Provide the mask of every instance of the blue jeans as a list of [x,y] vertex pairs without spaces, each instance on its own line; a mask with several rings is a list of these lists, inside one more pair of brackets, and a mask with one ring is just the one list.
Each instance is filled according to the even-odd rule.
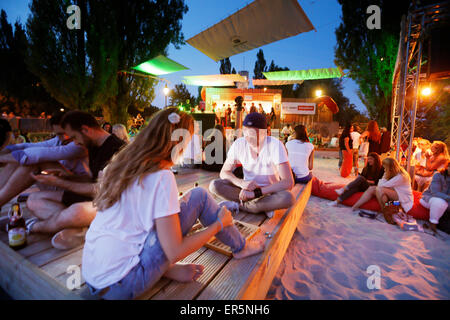
[[294,175],[294,178],[295,184],[299,183],[304,184],[308,183],[312,178],[313,176],[311,171],[307,176],[300,178],[299,178]]
[[[168,269],[170,265],[158,238],[156,228],[153,228],[149,233],[146,239],[142,250],[139,256],[141,261],[121,280],[105,289],[96,289],[88,284],[92,295],[98,295],[103,291],[102,299],[133,299],[139,296],[151,288],[164,274]],[[201,188],[194,188],[184,195],[180,201],[180,213],[178,214],[183,236],[187,234],[198,219],[205,226],[213,224],[217,219],[220,208],[212,196],[205,190]],[[215,235],[219,240],[230,247],[233,253],[241,251],[245,246],[245,239],[240,233],[238,229],[233,225],[225,228],[220,232]]]
[[339,150],[339,158],[338,167],[341,168],[343,161],[343,153],[342,151],[344,150],[340,149]]

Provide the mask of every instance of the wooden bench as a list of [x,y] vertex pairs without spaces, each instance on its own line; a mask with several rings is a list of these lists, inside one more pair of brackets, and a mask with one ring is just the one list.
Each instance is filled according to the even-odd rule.
[[[296,185],[292,191],[296,200],[295,204],[289,209],[276,211],[272,219],[266,219],[266,215],[258,215],[241,212],[234,219],[260,226],[261,230],[255,238],[265,239],[265,232],[271,232],[273,237],[267,240],[266,252],[241,260],[237,260],[207,248],[203,247],[185,258],[182,262],[203,264],[205,268],[203,275],[195,282],[187,283],[181,283],[163,278],[139,299],[184,299],[188,300],[199,299],[264,299],[285,253],[311,193],[311,183],[304,185]],[[0,233],[0,285],[13,299],[92,299],[88,292],[84,279],[81,278],[81,289],[68,290],[66,284],[70,276],[74,276],[66,271],[69,266],[77,266],[81,268],[82,246],[69,250],[57,250],[52,247],[50,241],[51,237],[46,235],[33,235],[29,237],[27,247],[14,252],[7,244],[7,236],[3,229]],[[185,192],[192,188],[195,183],[207,189],[210,181],[218,177],[218,173],[195,170],[183,170],[176,178],[179,190]]]

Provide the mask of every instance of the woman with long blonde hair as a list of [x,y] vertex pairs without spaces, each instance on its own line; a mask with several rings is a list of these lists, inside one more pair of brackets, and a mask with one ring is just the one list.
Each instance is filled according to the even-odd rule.
[[130,141],[128,133],[126,128],[125,125],[121,124],[114,124],[112,128],[112,133],[117,136],[117,137],[123,141],[128,144]]
[[394,158],[386,158],[381,162],[384,169],[383,179],[379,180],[378,185],[369,187],[355,204],[352,209],[355,210],[368,201],[375,195],[383,211],[386,203],[391,200],[398,200],[403,209],[406,213],[413,207],[413,196],[411,186],[411,181],[409,175],[399,164]]
[[[177,262],[203,246],[211,237],[215,236],[224,243],[231,247],[235,258],[241,258],[261,252],[263,248],[262,243],[247,242],[235,226],[230,211],[224,206],[220,208],[213,198],[202,188],[195,188],[188,192],[179,201],[177,185],[170,167],[179,160],[192,135],[194,126],[192,117],[176,108],[167,108],[156,113],[145,128],[136,136],[135,140],[115,155],[99,181],[97,193],[94,202],[98,212],[87,233],[83,256],[82,273],[92,294],[105,299],[131,299],[139,296],[153,286],[162,276],[181,282],[195,281],[203,272],[203,266],[194,264],[178,264]],[[203,231],[186,236],[198,218],[205,227]]]
[[433,175],[440,169],[447,166],[447,163],[450,159],[447,147],[445,143],[440,141],[434,141],[430,148],[424,152],[425,162],[415,168],[415,180],[418,186],[418,191],[421,192],[425,190],[430,184],[432,180]]

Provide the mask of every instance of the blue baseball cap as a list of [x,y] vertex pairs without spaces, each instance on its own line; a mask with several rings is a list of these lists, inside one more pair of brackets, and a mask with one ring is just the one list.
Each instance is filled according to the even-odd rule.
[[243,122],[243,126],[251,127],[261,129],[267,129],[267,121],[265,116],[264,115],[257,112],[253,112],[248,114],[245,118]]

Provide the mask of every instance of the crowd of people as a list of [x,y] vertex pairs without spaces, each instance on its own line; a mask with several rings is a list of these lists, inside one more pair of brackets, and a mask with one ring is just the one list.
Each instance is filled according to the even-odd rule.
[[[288,208],[294,204],[294,198],[290,191],[295,183],[307,183],[313,178],[314,148],[305,126],[299,125],[283,134],[281,139],[273,138],[269,132],[268,118],[264,113],[253,110],[244,117],[241,137],[226,137],[223,123],[218,123],[204,142],[192,116],[171,106],[156,113],[132,140],[128,141],[125,125],[101,124],[91,115],[80,110],[54,114],[50,120],[55,137],[44,142],[9,144],[13,133],[6,120],[0,121],[0,163],[3,167],[0,172],[0,207],[35,183],[41,191],[30,193],[26,204],[34,216],[26,221],[27,233],[53,233],[52,243],[54,247],[64,249],[79,245],[84,241],[82,273],[92,294],[105,299],[133,299],[149,289],[162,277],[188,282],[198,279],[204,270],[202,265],[175,263],[198,249],[214,236],[231,248],[234,258],[239,259],[259,253],[264,250],[264,243],[246,240],[233,223],[233,214],[240,210],[273,218],[275,210]],[[357,192],[365,192],[353,208],[356,209],[375,195],[382,209],[389,200],[398,200],[406,213],[411,209],[413,201],[410,176],[394,158],[382,156],[383,135],[375,122],[370,122],[366,131],[360,134],[357,126],[347,126],[339,139],[339,146],[342,153],[341,167],[353,168],[357,178],[340,191],[336,205]],[[423,194],[421,203],[430,210],[430,223],[435,226],[448,207],[450,187],[448,172],[449,157],[445,144],[436,141],[430,146],[420,139],[414,154],[422,177],[431,177],[430,185]],[[210,182],[209,191],[196,186],[180,198],[172,168],[180,164],[219,172],[219,178]],[[368,144],[364,167],[360,174],[357,164],[363,143]],[[187,235],[198,218],[205,227],[203,231]],[[218,204],[211,194],[224,200]]]

